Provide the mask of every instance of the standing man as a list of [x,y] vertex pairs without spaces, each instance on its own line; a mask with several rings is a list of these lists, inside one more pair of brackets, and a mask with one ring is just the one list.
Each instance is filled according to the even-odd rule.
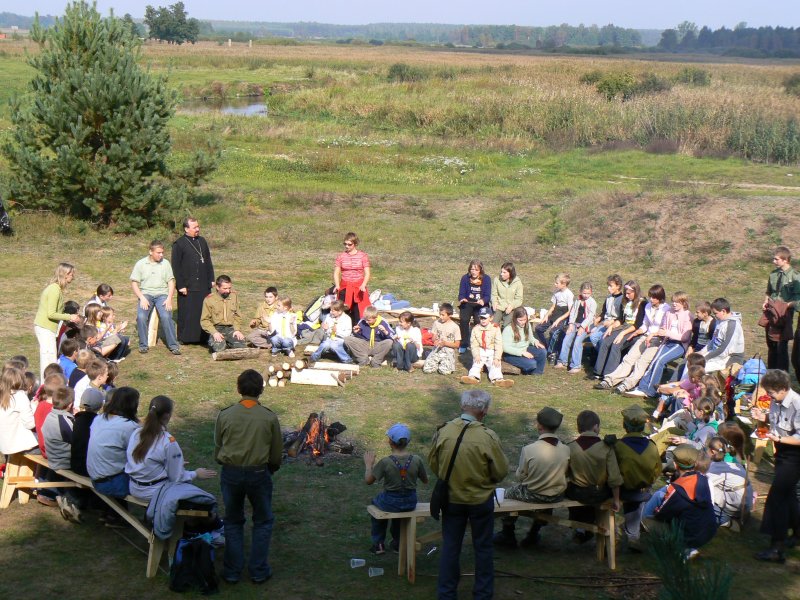
[[460,556],[463,539],[468,522],[471,527],[475,559],[474,600],[487,600],[493,597],[494,583],[493,550],[493,504],[495,487],[508,474],[508,463],[496,433],[483,424],[491,402],[489,394],[482,390],[473,389],[463,393],[461,399],[461,416],[441,426],[434,435],[428,459],[431,468],[441,480],[445,478],[459,435],[464,434],[456,456],[449,482],[449,504],[442,512],[442,532],[443,540],[437,591],[438,600],[456,600],[460,573]]
[[172,246],[172,263],[176,279],[176,285],[178,292],[177,336],[182,344],[204,344],[207,336],[200,326],[200,319],[203,301],[214,284],[214,270],[208,245],[205,239],[199,235],[200,227],[196,218],[188,217],[183,221],[184,235],[175,241]]
[[153,240],[150,244],[148,256],[141,259],[136,263],[130,276],[132,288],[135,295],[139,300],[136,323],[139,340],[139,352],[143,354],[148,352],[148,323],[153,309],[157,310],[163,339],[173,355],[180,355],[181,353],[173,328],[172,313],[172,300],[175,290],[175,280],[170,262],[164,258],[164,244],[159,240]]
[[[776,268],[770,273],[764,301],[761,309],[766,309],[770,300],[786,303],[785,319],[789,321],[789,336],[791,337],[792,322],[797,303],[800,299],[800,274],[791,267],[791,252],[786,246],[778,246],[773,253],[773,263]],[[779,369],[789,371],[789,362],[788,339],[776,340],[770,339],[770,332],[768,327],[766,341],[768,349],[767,364],[767,369]],[[792,363],[797,373],[800,368],[800,358],[797,339],[795,339],[792,354]]]
[[248,570],[252,582],[256,584],[264,583],[273,576],[268,557],[274,518],[271,508],[273,486],[272,475],[280,468],[283,448],[280,425],[277,416],[269,409],[260,404],[258,399],[264,388],[263,378],[256,370],[248,369],[241,373],[237,381],[237,388],[242,400],[220,412],[215,423],[215,459],[221,466],[221,488],[225,510],[224,524],[226,543],[224,561],[223,579],[231,584],[239,582],[244,566],[244,501],[247,496],[252,508],[252,540]]
[[202,312],[200,322],[202,328],[208,335],[208,345],[212,352],[218,352],[230,348],[246,348],[245,337],[241,331],[242,321],[237,292],[232,290],[232,280],[226,275],[221,275],[216,279],[215,289],[205,299],[202,305]]

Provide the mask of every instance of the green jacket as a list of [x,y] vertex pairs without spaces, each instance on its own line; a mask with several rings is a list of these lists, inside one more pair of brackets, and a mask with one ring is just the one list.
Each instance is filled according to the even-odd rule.
[[472,505],[485,503],[497,486],[508,475],[508,461],[504,454],[497,434],[479,421],[468,422],[459,417],[441,426],[434,435],[428,461],[432,471],[441,479],[445,478],[455,444],[464,426],[469,423],[456,457],[449,483],[450,502]]
[[530,324],[527,331],[520,331],[520,341],[515,341],[512,326],[508,325],[502,330],[502,344],[504,353],[514,356],[522,356],[523,352],[527,351],[528,347],[535,344],[536,339],[533,333],[533,328]]
[[211,335],[217,332],[216,326],[232,326],[235,331],[242,331],[242,319],[239,307],[238,293],[232,290],[227,299],[222,298],[218,291],[214,290],[204,300],[201,313],[200,324],[202,329]]
[[50,283],[42,292],[37,312],[35,317],[34,324],[38,326],[51,331],[57,334],[58,325],[59,321],[69,320],[71,315],[64,313],[64,302],[62,290],[57,283]]
[[509,306],[513,309],[523,305],[523,285],[519,277],[515,277],[511,282],[502,282],[498,276],[493,280],[491,295],[491,302],[493,310],[499,310],[503,311]]
[[800,273],[791,268],[783,272],[783,279],[782,277],[780,292],[778,292],[778,280],[781,273],[781,269],[776,269],[770,273],[767,286],[766,295],[774,299],[779,299],[785,302],[800,302]]
[[271,472],[277,471],[281,465],[283,446],[283,440],[278,418],[272,411],[251,398],[242,398],[239,402],[221,411],[216,420],[214,433],[215,447],[214,457],[219,464],[237,466],[255,466],[268,465]]
[[647,438],[643,433],[629,433],[615,442],[614,449],[623,482],[622,488],[630,490],[639,490],[643,488],[649,488],[661,474],[662,468],[659,453],[655,443]]

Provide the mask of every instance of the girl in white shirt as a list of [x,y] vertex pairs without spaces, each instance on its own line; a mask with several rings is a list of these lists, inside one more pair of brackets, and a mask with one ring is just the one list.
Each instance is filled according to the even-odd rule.
[[405,311],[398,316],[398,325],[395,331],[393,350],[396,369],[412,372],[414,363],[417,362],[422,355],[422,341],[421,330],[415,323],[413,315],[409,312]]
[[4,369],[0,378],[0,454],[10,455],[31,450],[38,446],[34,432],[35,426],[33,411],[26,391],[26,382],[24,372],[12,367]]

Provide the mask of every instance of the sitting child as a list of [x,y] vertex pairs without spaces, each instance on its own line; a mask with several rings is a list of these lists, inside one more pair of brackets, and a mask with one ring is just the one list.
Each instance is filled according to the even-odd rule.
[[86,467],[89,442],[92,424],[105,402],[105,396],[100,390],[90,387],[83,394],[79,402],[79,411],[74,417],[73,434],[70,461],[70,469],[77,474],[88,476],[87,465]]
[[[86,389],[92,388],[100,390],[106,381],[108,372],[108,364],[104,361],[97,359],[90,362],[86,367],[86,376],[76,384],[74,389],[76,398],[82,398]],[[74,408],[76,413],[80,405],[76,404]]]
[[717,298],[710,304],[716,320],[716,325],[712,339],[707,346],[698,352],[706,358],[706,372],[711,373],[719,371],[734,363],[743,364],[744,360],[744,337],[741,320],[741,314],[732,312],[730,304],[725,298]]
[[[545,407],[537,413],[538,440],[524,447],[521,452],[516,475],[519,482],[505,491],[505,498],[532,503],[556,503],[562,501],[568,484],[566,478],[570,454],[570,450],[555,434],[563,419],[563,415],[551,407]],[[494,543],[499,546],[514,548],[518,545],[515,535],[515,524],[518,517],[508,516],[502,519],[503,529],[494,536]],[[539,540],[539,532],[544,523],[535,519],[526,537],[521,543],[522,547],[537,545]]]
[[717,522],[721,526],[729,526],[732,519],[737,519],[750,512],[753,502],[753,488],[748,480],[745,466],[736,459],[736,452],[724,437],[720,436],[710,438],[708,446],[711,462],[706,474],[709,484]]
[[[375,464],[376,454],[370,450],[364,454],[365,472],[365,481],[369,486],[383,479],[384,489],[371,502],[385,512],[405,512],[414,510],[417,503],[416,483],[418,479],[424,483],[429,482],[423,460],[417,455],[411,454],[406,450],[411,438],[410,428],[400,422],[391,426],[386,433],[392,453]],[[371,518],[371,528],[372,546],[370,551],[376,554],[383,554],[385,550],[385,542],[388,521]],[[392,519],[390,528],[392,536],[391,548],[397,552],[399,546],[400,522]]]
[[[102,350],[103,356],[107,356],[111,360],[120,360],[124,359],[128,352],[129,338],[123,334],[128,322],[124,321],[120,324],[115,324],[115,312],[112,307],[108,306],[101,309],[99,313],[99,323],[97,326],[100,337],[100,346]],[[108,347],[113,349],[109,352],[105,352]]]
[[[46,417],[42,427],[42,434],[47,452],[48,467],[52,471],[70,468],[71,449],[74,418],[72,413],[74,398],[74,392],[71,388],[60,386],[54,392],[52,398],[52,409]],[[63,519],[78,523],[82,522],[79,505],[81,500],[74,492],[74,487],[59,488],[57,502]],[[65,481],[63,477],[53,473],[50,481]]]
[[297,316],[292,312],[292,302],[290,297],[286,296],[278,297],[276,310],[271,317],[271,328],[273,332],[271,353],[274,357],[282,351],[286,352],[287,356],[291,358],[295,356],[294,349],[296,343],[297,323]]
[[535,329],[536,338],[547,348],[548,357],[554,364],[560,345],[567,319],[572,308],[574,300],[574,293],[568,288],[571,280],[569,273],[560,273],[555,277],[554,292],[551,298],[551,305],[541,322]]
[[[704,364],[692,364],[686,371],[686,377],[678,382],[660,385],[658,391],[660,395],[657,407],[653,413],[653,417],[658,420],[665,413],[671,415],[681,408],[688,408],[690,404],[702,394],[704,388],[702,383],[705,373]],[[696,354],[688,360],[693,363],[700,361],[704,362],[704,357]]]
[[272,315],[277,311],[277,297],[278,291],[276,287],[270,286],[265,289],[264,294],[264,300],[258,307],[253,318],[250,323],[250,327],[253,331],[247,335],[247,341],[255,347],[265,349],[271,349],[272,345],[271,341],[273,333],[271,326],[271,321]]
[[461,377],[461,383],[475,385],[480,383],[483,367],[487,368],[489,378],[493,385],[503,388],[513,387],[513,381],[504,379],[500,368],[503,349],[502,335],[499,325],[492,322],[492,310],[488,307],[483,307],[478,311],[479,319],[479,324],[473,327],[470,338],[470,345],[473,362],[468,375]]
[[594,322],[597,308],[597,302],[592,296],[593,291],[591,282],[586,281],[580,285],[580,296],[573,304],[568,317],[567,325],[558,360],[555,368],[568,368],[570,373],[578,373],[582,372],[583,343]]
[[595,317],[595,320],[589,337],[591,344],[598,351],[605,336],[606,332],[618,325],[622,320],[623,284],[621,277],[617,274],[613,274],[607,278],[607,286],[608,294],[604,302],[599,315]]
[[[594,411],[584,410],[577,415],[578,437],[567,444],[570,451],[566,497],[588,505],[596,505],[613,496],[613,511],[617,512],[620,507],[620,487],[623,483],[613,446],[599,436],[600,418]],[[590,523],[596,522],[596,509],[592,506],[569,508],[569,520]],[[593,537],[592,533],[577,529],[575,539],[582,544]]]
[[439,313],[439,319],[435,321],[431,329],[434,342],[434,348],[427,357],[422,372],[429,373],[438,372],[445,375],[451,375],[455,370],[456,353],[461,341],[461,333],[460,328],[452,319],[454,308],[450,303],[441,303]]
[[676,381],[683,378],[684,371],[689,365],[689,358],[696,353],[705,348],[713,337],[714,332],[716,325],[716,321],[711,315],[711,305],[706,301],[700,301],[695,308],[695,317],[692,322],[692,333],[688,348],[686,350],[685,359],[674,372],[671,381]]
[[342,300],[335,300],[331,304],[329,313],[323,321],[321,327],[324,337],[317,350],[313,352],[310,358],[312,362],[318,361],[326,351],[332,353],[343,363],[348,364],[354,362],[345,349],[343,340],[352,334],[352,321],[350,317],[347,313],[347,307]]
[[378,310],[373,306],[367,306],[363,312],[363,316],[352,329],[352,333],[344,341],[345,346],[359,366],[369,365],[376,368],[380,367],[393,347],[394,332],[391,326],[378,314]]
[[411,312],[405,311],[398,316],[398,324],[395,330],[393,349],[396,369],[409,372],[413,372],[413,366],[422,355],[422,338],[421,331],[414,318]]
[[79,348],[79,344],[77,340],[73,339],[65,339],[61,346],[60,354],[58,359],[58,363],[62,368],[65,377],[69,380],[70,376],[77,366],[75,362],[78,356]]
[[78,351],[77,359],[75,359],[76,367],[72,372],[68,378],[68,386],[74,389],[78,382],[80,382],[86,375],[85,370],[87,366],[94,358],[94,354],[89,350],[84,348]]

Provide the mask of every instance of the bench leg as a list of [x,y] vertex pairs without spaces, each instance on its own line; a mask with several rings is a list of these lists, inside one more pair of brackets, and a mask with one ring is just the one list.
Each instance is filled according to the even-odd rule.
[[146,578],[152,578],[156,576],[165,545],[164,541],[160,539],[151,532],[149,538],[149,549],[146,570]]
[[19,473],[19,465],[16,459],[16,455],[12,455],[8,457],[8,461],[6,465],[5,475],[3,480],[2,491],[0,494],[0,509],[8,508],[13,498],[14,492],[17,490],[16,485],[11,483],[12,478],[18,477]]
[[417,522],[416,518],[407,519],[408,522],[406,534],[406,564],[407,578],[410,583],[415,583],[416,569],[416,538]]
[[401,576],[405,574],[407,566],[408,526],[409,523],[412,519],[405,518],[400,520],[400,534],[398,553],[399,551],[398,560],[398,575]]
[[612,570],[616,570],[616,531],[615,512],[610,509],[606,511],[607,517],[606,550],[609,568]]
[[[599,533],[596,536],[596,559],[602,562],[606,555],[607,549],[607,533],[603,534]],[[596,525],[601,528],[607,528],[607,511],[600,508],[596,509]]]
[[[30,465],[23,461],[18,467],[18,477],[34,478],[34,472]],[[30,488],[17,487],[18,501],[21,504],[27,504],[31,495],[28,489]]]

